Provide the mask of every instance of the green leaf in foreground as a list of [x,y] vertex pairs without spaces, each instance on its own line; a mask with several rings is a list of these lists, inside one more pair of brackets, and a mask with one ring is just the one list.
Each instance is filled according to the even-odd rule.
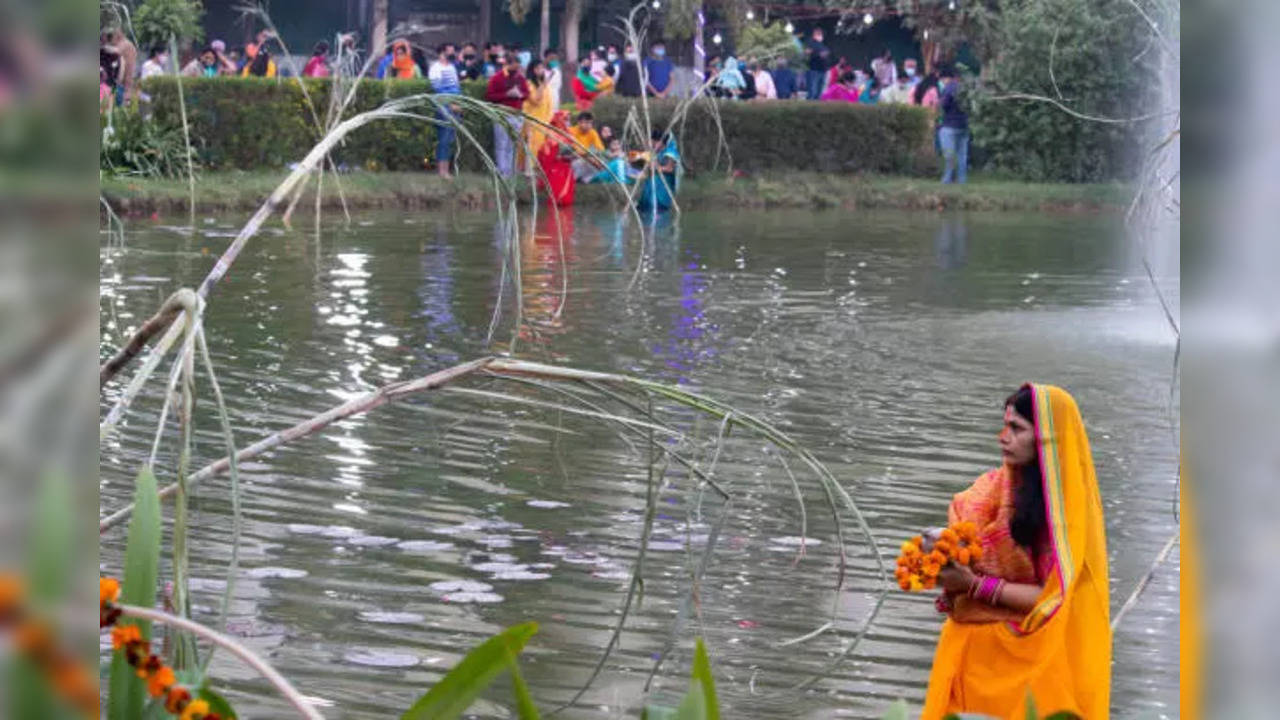
[[[122,603],[151,608],[155,604],[161,536],[161,517],[156,480],[149,466],[144,466],[138,474],[135,490],[135,507],[129,528],[126,547],[121,596]],[[111,665],[108,705],[108,720],[132,720],[142,716],[145,689],[122,652],[116,652]],[[151,639],[150,623],[136,621],[144,638]]]
[[[512,669],[517,698],[522,718],[537,718],[536,713],[515,663],[515,657],[537,630],[537,624],[532,622],[510,627],[472,650],[434,686],[401,716],[402,720],[450,720],[460,716],[503,670]],[[533,715],[525,714],[531,710]]]
[[236,714],[229,702],[223,697],[212,689],[207,684],[201,686],[197,694],[197,697],[206,701],[209,705],[211,711],[216,713],[222,718],[229,720],[235,720]]
[[676,712],[676,719],[681,720],[719,720],[720,715],[714,680],[708,655],[703,641],[700,636],[697,640],[689,690]]

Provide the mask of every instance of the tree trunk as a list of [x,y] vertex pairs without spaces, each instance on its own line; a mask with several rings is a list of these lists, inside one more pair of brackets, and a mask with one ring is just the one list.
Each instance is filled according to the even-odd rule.
[[389,0],[373,0],[372,8],[370,52],[379,59],[385,52],[388,28],[388,6]]
[[578,58],[579,36],[579,28],[585,3],[585,0],[566,0],[561,26],[561,51],[566,69],[566,73],[576,72]]
[[475,40],[482,45],[491,40],[492,14],[491,16],[493,0],[479,0],[479,35]]
[[550,8],[551,0],[541,0],[540,5],[540,36],[539,53],[545,53],[550,44]]

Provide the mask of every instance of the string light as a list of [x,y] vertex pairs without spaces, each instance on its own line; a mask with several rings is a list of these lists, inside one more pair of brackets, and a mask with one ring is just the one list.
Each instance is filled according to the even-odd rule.
[[948,5],[948,9],[952,11],[955,11],[957,6],[955,0],[951,0]]
[[656,10],[660,9],[661,5],[660,0],[653,0],[652,5],[652,9]]
[[864,15],[863,20],[864,24],[869,26],[873,24],[874,20],[873,15],[869,12]]
[[928,41],[930,33],[928,29],[923,30],[923,39]]
[[723,39],[720,33],[718,32],[713,35],[712,40],[714,44],[719,45],[721,44]]
[[754,13],[752,10],[748,9],[745,16],[747,20],[753,20],[754,18]]
[[794,25],[789,21],[785,24],[785,29],[788,34],[794,32]]

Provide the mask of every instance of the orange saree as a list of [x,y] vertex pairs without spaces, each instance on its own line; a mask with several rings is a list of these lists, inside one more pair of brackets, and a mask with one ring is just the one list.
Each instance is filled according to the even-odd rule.
[[1041,715],[1067,710],[1089,720],[1109,717],[1111,646],[1107,557],[1102,508],[1086,432],[1075,401],[1066,391],[1053,386],[1033,384],[1035,423],[1049,530],[1034,558],[1008,535],[1015,483],[1005,467],[981,476],[970,489],[956,495],[948,514],[951,524],[963,519],[977,524],[984,553],[976,569],[1012,582],[1044,584],[1035,608],[1024,615],[1005,608],[991,608],[962,596],[953,598],[953,607],[939,637],[922,719],[937,720],[951,713],[975,713],[1001,718],[1023,718],[1026,696],[1031,694]]

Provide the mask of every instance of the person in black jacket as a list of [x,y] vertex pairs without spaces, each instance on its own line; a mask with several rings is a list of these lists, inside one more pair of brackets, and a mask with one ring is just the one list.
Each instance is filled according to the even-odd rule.
[[955,72],[949,67],[945,67],[940,71],[941,85],[940,99],[941,125],[939,132],[939,139],[944,156],[945,166],[942,182],[946,184],[954,181],[962,184],[966,182],[969,141],[969,133],[967,113],[963,106],[960,81]]
[[643,84],[640,71],[639,56],[632,45],[628,43],[625,47],[624,55],[620,63],[616,80],[616,93],[621,96],[628,97],[640,97],[643,91]]

